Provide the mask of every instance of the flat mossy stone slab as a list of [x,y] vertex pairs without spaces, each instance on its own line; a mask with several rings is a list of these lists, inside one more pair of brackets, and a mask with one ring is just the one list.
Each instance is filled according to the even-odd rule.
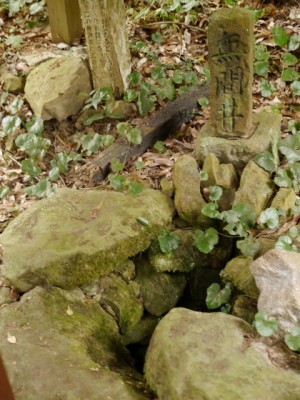
[[96,302],[86,302],[82,291],[78,289],[69,292],[58,288],[45,289],[38,287],[22,296],[21,300],[0,309],[0,352],[8,374],[15,396],[15,400],[52,400],[57,399],[68,400],[83,399],[92,400],[107,399],[140,400],[149,398],[142,392],[144,387],[141,376],[130,366],[131,360],[128,352],[122,344],[117,324]]
[[229,139],[214,136],[214,132],[211,122],[206,123],[198,134],[198,136],[196,140],[195,151],[196,160],[202,164],[207,156],[211,153],[215,154],[221,163],[232,163],[238,172],[241,172],[250,159],[251,159],[257,154],[264,151],[271,150],[273,146],[277,146],[281,133],[281,115],[276,113],[260,112],[262,113],[253,113],[253,135],[247,138]]
[[[170,198],[162,193],[151,189],[144,190],[140,195],[134,196],[124,193],[102,190],[78,191],[64,188],[58,190],[53,197],[39,201],[12,221],[0,237],[0,242],[3,248],[3,263],[2,274],[6,280],[20,291],[25,292],[38,285],[50,285],[65,288],[71,288],[91,283],[110,273],[127,259],[147,249],[153,239],[157,237],[163,227],[171,222],[173,214],[173,204]],[[140,223],[139,217],[148,223]]]

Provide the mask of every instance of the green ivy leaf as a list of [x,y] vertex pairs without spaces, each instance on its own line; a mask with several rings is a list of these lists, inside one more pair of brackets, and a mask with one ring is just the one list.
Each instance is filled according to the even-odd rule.
[[207,97],[202,97],[198,99],[198,103],[201,107],[203,109],[207,108],[209,105],[209,101]]
[[39,1],[30,5],[29,10],[30,15],[34,15],[44,10],[45,6],[45,2],[42,0],[43,1]]
[[17,114],[21,109],[24,103],[24,101],[20,98],[16,97],[14,100],[10,105],[8,109],[8,111],[12,114]]
[[10,190],[8,186],[3,186],[5,187],[1,187],[0,190],[0,199],[2,199],[8,194]]
[[290,334],[285,335],[285,342],[289,348],[293,351],[300,352],[300,327],[295,326],[291,328]]
[[42,118],[38,117],[34,117],[25,124],[26,129],[28,133],[30,133],[40,136],[43,134],[44,130],[44,123]]
[[136,169],[139,170],[143,169],[144,167],[145,169],[145,165],[143,161],[141,161],[137,160],[134,164]]
[[137,106],[140,114],[142,115],[146,115],[150,112],[153,107],[155,103],[151,97],[150,98],[148,94],[145,90],[141,90],[139,93],[137,102]]
[[143,140],[141,131],[137,128],[132,128],[126,133],[126,137],[129,142],[136,145],[140,145],[142,143],[142,139]]
[[262,211],[258,219],[260,224],[263,225],[267,225],[268,228],[273,229],[278,228],[280,226],[278,212],[276,208],[270,207],[272,208],[268,208]]
[[29,134],[22,134],[17,137],[15,141],[17,147],[18,147],[27,154],[31,157],[35,159],[40,158],[42,159],[46,154],[51,144],[51,141],[49,140],[31,133],[27,133]]
[[293,94],[297,96],[300,96],[300,81],[294,81],[291,85],[291,89]]
[[288,130],[294,134],[300,133],[300,121],[296,120],[289,120],[288,123]]
[[210,82],[211,78],[210,68],[209,67],[208,63],[204,65],[203,69],[203,73],[207,82]]
[[224,211],[220,214],[220,218],[224,220],[228,224],[223,228],[232,235],[237,235],[243,237],[248,237],[248,230],[255,224],[256,220],[256,214],[255,209],[252,205],[248,204],[237,204],[230,210]]
[[127,82],[133,86],[139,86],[141,83],[142,79],[142,75],[141,73],[137,71],[132,71],[127,77]]
[[37,176],[42,172],[41,168],[37,166],[35,162],[31,159],[26,159],[22,161],[22,172],[28,175],[32,178],[36,177]]
[[125,91],[124,98],[123,96],[124,101],[128,102],[131,103],[129,102],[133,102],[137,99],[138,95],[138,92],[136,90],[132,89],[128,89]]
[[297,238],[298,234],[299,234],[298,230],[296,226],[294,226],[290,228],[288,232],[290,233],[288,234],[292,237],[290,238]]
[[32,196],[35,196],[39,198],[50,197],[55,193],[56,187],[57,186],[52,186],[51,182],[46,178],[45,178],[41,180],[35,185],[30,186],[26,188],[25,187],[25,191],[28,195]]
[[125,187],[126,177],[122,175],[118,174],[110,174],[108,178],[110,184],[114,190],[120,191],[125,189]]
[[173,84],[172,80],[166,78],[164,79],[160,79],[158,82],[158,86],[155,87],[155,91],[157,95],[158,98],[162,100],[166,99],[170,100],[174,100],[175,96],[176,96],[174,84]]
[[8,46],[12,46],[13,48],[17,48],[21,46],[23,42],[22,36],[18,35],[11,35],[5,40],[5,44]]
[[208,309],[216,309],[225,304],[229,302],[231,295],[231,290],[229,286],[227,284],[221,291],[221,286],[217,283],[213,283],[213,284],[209,286],[207,290],[206,305]]
[[184,79],[186,84],[189,85],[196,85],[198,82],[198,77],[195,71],[189,71],[191,72],[186,72],[184,75]]
[[156,43],[161,43],[163,39],[163,38],[160,32],[154,32],[151,36],[152,41]]
[[241,252],[244,256],[255,258],[258,253],[260,249],[260,241],[252,236],[249,236],[249,237],[242,240],[237,241],[236,244],[237,247]]
[[256,312],[255,318],[254,325],[258,333],[262,336],[267,337],[271,336],[278,331],[278,323],[274,317],[268,316],[265,312],[261,311],[257,313]]
[[165,73],[163,68],[161,66],[157,66],[151,73],[151,78],[156,81],[159,81],[157,80],[162,79],[166,77],[166,73]]
[[209,186],[208,189],[209,193],[210,191],[209,199],[212,201],[216,201],[220,199],[223,193],[223,190],[221,186],[213,185],[215,186]]
[[201,252],[206,254],[213,250],[213,249],[218,242],[219,242],[219,238],[218,233],[215,228],[208,228],[205,232],[201,230],[200,229],[195,231],[194,240],[194,246]]
[[172,79],[175,84],[179,84],[178,85],[183,83],[184,79],[184,74],[183,72],[179,70],[175,70],[173,74],[173,75]]
[[118,172],[124,169],[125,165],[125,164],[121,162],[117,159],[113,159],[111,162],[111,168],[112,172]]
[[287,170],[283,169],[278,169],[278,170],[274,179],[275,184],[280,187],[292,187],[293,182],[292,181],[289,175]]
[[287,235],[282,235],[284,236],[280,236],[275,244],[275,248],[277,249],[281,249],[289,251],[293,251],[297,252],[297,246],[294,245],[291,237]]
[[255,46],[255,50],[254,57],[255,55],[255,60],[260,61],[265,61],[265,62],[269,60],[269,55],[270,57],[268,50],[267,52],[267,47],[264,45],[257,45]]
[[297,64],[298,60],[297,57],[290,53],[284,53],[281,55],[281,59],[283,63],[284,64],[288,66],[294,65]]
[[300,45],[300,35],[295,35],[291,37],[289,42],[288,49],[290,51],[294,51],[298,49]]
[[277,167],[275,161],[274,155],[270,152],[269,151],[265,151],[256,155],[254,158],[254,160],[258,166],[259,165],[262,168],[269,172],[271,172],[275,171]]
[[289,41],[289,36],[282,27],[275,27],[272,29],[273,37],[274,41],[277,46],[284,47]]
[[299,74],[295,69],[291,68],[287,68],[282,70],[281,79],[284,81],[290,82],[299,79]]
[[153,148],[159,152],[161,153],[165,152],[166,149],[165,144],[163,141],[158,141],[154,144]]
[[289,163],[292,163],[296,161],[300,161],[300,132],[298,132],[293,135],[289,135],[279,141],[279,143],[278,147],[280,151],[287,159]]
[[201,210],[201,213],[206,216],[210,218],[218,219],[220,215],[220,213],[218,209],[218,204],[214,202],[209,202],[211,203],[207,203]]
[[137,195],[143,191],[145,187],[140,183],[133,180],[131,180],[128,184],[127,190],[128,194],[133,195],[133,196]]
[[16,131],[20,126],[22,122],[22,120],[17,116],[7,116],[2,119],[2,127],[4,132],[9,135],[15,133]]
[[98,133],[93,133],[95,134],[89,134],[85,135],[82,141],[82,148],[90,154],[94,153],[98,151],[102,144],[101,134],[100,136]]
[[48,174],[49,178],[51,181],[55,181],[58,180],[60,173],[59,167],[56,166],[54,167],[50,170]]
[[106,118],[106,114],[103,112],[98,113],[98,112],[91,115],[84,119],[83,124],[85,126],[89,126],[93,124],[95,122]]
[[271,96],[274,92],[275,90],[275,86],[271,83],[266,80],[262,80],[260,84],[261,93],[263,97],[267,97]]
[[267,61],[256,61],[254,64],[254,73],[258,75],[259,76],[264,76],[264,77],[268,75],[269,66],[269,62]]
[[166,230],[163,234],[158,237],[158,240],[160,248],[163,253],[169,253],[177,249],[180,243],[180,239],[178,235],[173,232],[168,231],[170,230]]

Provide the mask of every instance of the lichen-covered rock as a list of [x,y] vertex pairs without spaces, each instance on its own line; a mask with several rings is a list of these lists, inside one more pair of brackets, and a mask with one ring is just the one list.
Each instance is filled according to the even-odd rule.
[[8,72],[7,72],[2,75],[1,79],[3,82],[3,89],[9,92],[10,93],[16,94],[23,93],[24,91],[25,82],[25,78]]
[[[295,400],[299,397],[300,389],[299,373],[284,366],[278,368],[278,361],[282,363],[285,353],[278,348],[272,347],[272,358],[268,353],[268,348],[261,339],[256,337],[254,330],[248,323],[236,317],[222,313],[202,313],[180,308],[174,308],[160,322],[156,328],[150,342],[146,357],[145,370],[146,379],[150,387],[156,394],[159,400],[251,400],[255,399],[290,400]],[[295,356],[295,363],[299,363],[300,357]]]
[[139,295],[140,289],[136,283],[137,282],[126,282],[120,277],[112,274],[101,279],[99,283],[100,303],[105,309],[109,308],[111,311],[119,326],[122,334],[131,329],[139,322],[143,315],[144,309]]
[[161,190],[170,197],[172,197],[174,193],[174,187],[173,180],[166,177],[165,177],[161,179],[160,184]]
[[276,195],[272,201],[271,206],[271,207],[279,209],[283,209],[286,213],[287,217],[292,215],[295,204],[297,197],[293,188],[280,188],[276,194]]
[[160,316],[167,312],[176,305],[183,293],[186,283],[186,277],[182,274],[172,274],[157,272],[146,259],[137,260],[137,274],[135,280],[140,284],[142,299],[145,308],[151,315]]
[[180,237],[180,241],[179,246],[174,251],[167,253],[163,253],[160,248],[158,241],[153,242],[149,249],[149,260],[151,264],[157,272],[188,272],[192,270],[196,265],[200,265],[207,261],[208,256],[196,249],[193,244],[194,242],[194,231],[177,230],[173,232]]
[[252,263],[253,259],[252,257],[239,256],[234,258],[227,263],[225,267],[220,274],[222,279],[226,283],[230,283],[239,291],[243,293],[252,298],[257,299],[259,295],[259,292],[256,286],[253,276],[250,271],[249,266]]
[[250,324],[252,324],[254,320],[257,309],[256,300],[245,295],[238,295],[235,299],[232,307],[231,314],[235,316],[244,320]]
[[287,333],[294,326],[300,326],[300,254],[295,252],[283,250],[275,249],[268,252],[256,260],[250,265],[250,269],[260,293],[258,300],[258,310],[266,312],[267,314],[276,318],[279,323],[280,332]]
[[205,181],[203,181],[203,186],[207,188],[207,187],[215,185],[221,186],[223,190],[223,193],[220,199],[218,200],[219,210],[223,211],[230,209],[233,201],[236,189],[238,185],[238,180],[236,172],[234,166],[231,164],[221,164],[216,156],[211,152],[205,159],[203,164],[203,168],[208,174],[208,179]]
[[175,196],[174,200],[176,209],[178,214],[181,218],[192,226],[207,226],[212,225],[212,221],[201,213],[202,208],[206,204],[200,192],[200,183],[201,181],[196,160],[192,156],[185,155],[178,158],[174,166],[173,175],[173,181],[175,189]]
[[281,114],[262,112],[258,114],[254,113],[252,118],[253,126],[253,133],[251,137],[232,140],[220,137],[215,137],[211,122],[206,123],[201,130],[198,135],[195,148],[196,160],[202,164],[210,152],[215,154],[221,163],[231,163],[235,166],[236,171],[240,173],[248,162],[257,154],[264,151],[271,150],[274,145],[276,147],[281,136]]
[[34,112],[38,116],[45,120],[49,120],[55,118],[60,121],[64,120],[69,116],[75,114],[80,110],[92,89],[90,79],[89,71],[85,63],[78,57],[67,56],[48,60],[40,64],[30,72],[27,78],[25,88],[25,96]]
[[255,209],[257,218],[265,208],[273,193],[274,188],[274,184],[270,176],[270,174],[258,166],[255,162],[251,160],[247,165],[243,171],[241,176],[239,189],[236,191],[233,206],[239,204],[248,204],[252,205]]
[[[127,259],[147,249],[160,232],[163,227],[171,222],[173,214],[173,205],[171,200],[161,192],[149,189],[136,196],[123,193],[103,190],[79,191],[64,188],[58,190],[54,196],[37,202],[11,222],[0,237],[3,249],[3,264],[2,273],[7,281],[21,291],[25,292],[37,285],[51,285],[66,288],[70,288],[91,283],[110,273]],[[140,216],[149,222],[146,226],[139,222]]]
[[160,319],[160,318],[151,315],[147,315],[141,319],[134,327],[130,329],[123,335],[122,336],[122,343],[126,346],[130,344],[143,342],[149,340],[152,334]]
[[[121,338],[118,332],[118,327],[113,318],[106,313],[95,301],[86,303],[83,293],[78,289],[68,292],[58,288],[46,289],[38,287],[21,297],[21,301],[0,309],[0,352],[13,388],[16,400],[88,399],[93,400],[104,399],[141,400],[148,397],[141,392],[143,385],[140,377],[130,366],[130,358],[128,353],[121,343]],[[116,373],[116,364],[118,368]]]
[[105,111],[106,115],[111,118],[123,119],[128,118],[133,114],[134,110],[134,105],[125,101],[121,100],[114,100],[106,104]]

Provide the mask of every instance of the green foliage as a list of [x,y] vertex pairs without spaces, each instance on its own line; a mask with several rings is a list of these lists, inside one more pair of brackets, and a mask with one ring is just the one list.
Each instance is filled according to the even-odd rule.
[[298,49],[300,45],[300,35],[295,35],[291,37],[288,45],[288,50],[290,51],[294,51]]
[[284,53],[281,55],[281,59],[283,63],[284,64],[288,66],[294,65],[297,64],[298,60],[297,57],[290,53]]
[[277,46],[284,47],[289,41],[289,37],[288,35],[282,27],[275,27],[272,29],[273,37],[274,41]]
[[52,185],[50,181],[46,178],[45,178],[41,180],[35,185],[30,186],[26,188],[25,187],[25,191],[28,195],[33,196],[40,198],[46,197],[50,197],[54,194],[56,189],[56,185]]
[[227,284],[222,290],[218,283],[213,283],[213,284],[209,286],[207,290],[206,305],[208,309],[216,309],[229,302],[231,295],[231,291],[232,293],[230,286]]
[[267,337],[271,336],[278,331],[278,323],[274,317],[268,316],[265,312],[261,311],[257,313],[256,312],[255,318],[254,325],[258,333],[262,336]]
[[198,99],[198,102],[202,109],[207,108],[209,105],[209,101],[207,97],[202,97]]
[[237,235],[241,237],[248,237],[248,230],[254,226],[256,218],[255,213],[255,209],[252,205],[248,204],[236,204],[232,209],[228,211],[224,211],[220,214],[220,218],[224,220],[228,224],[223,228],[231,235]]
[[290,349],[297,352],[300,352],[300,327],[295,326],[291,328],[290,333],[290,334],[285,335],[285,342]]
[[2,120],[2,126],[4,134],[3,136],[15,133],[19,128],[21,125],[22,121],[18,116],[14,115],[15,116],[5,116]]
[[160,32],[154,32],[151,36],[152,41],[156,43],[161,43],[163,39],[163,38]]
[[5,44],[14,48],[20,48],[23,42],[22,36],[18,35],[10,35],[10,37],[9,35],[5,41]]
[[137,160],[134,164],[136,169],[139,170],[143,169],[144,167],[145,169],[145,165],[144,162]]
[[113,93],[113,89],[109,87],[102,87],[102,88],[95,90],[92,91],[89,98],[86,100],[84,110],[91,108],[97,109],[100,104],[108,101],[113,99],[114,98]]
[[90,155],[100,150],[98,149],[103,149],[111,145],[115,140],[113,136],[111,135],[101,135],[97,133],[92,133],[94,134],[88,134],[83,137],[81,141],[82,149],[86,151],[88,155]]
[[275,248],[278,249],[282,249],[288,251],[293,251],[297,252],[298,249],[296,245],[293,244],[293,240],[291,236],[287,235],[283,235],[281,236],[280,236],[275,244]]
[[93,123],[103,119],[107,117],[106,116],[104,112],[97,112],[93,114],[84,119],[83,125],[84,124],[85,126],[89,126],[93,124]]
[[255,258],[258,253],[260,249],[260,243],[258,239],[253,237],[254,236],[250,236],[242,240],[237,241],[236,246],[241,252],[244,256],[248,256],[254,258]]
[[163,141],[158,141],[154,144],[153,148],[159,152],[163,153],[163,151],[164,153],[166,149],[165,144]]
[[265,45],[257,45],[256,44],[254,56],[255,55],[254,69],[254,73],[260,76],[266,76],[268,75],[269,65],[269,54]]
[[22,152],[23,150],[26,154],[34,159],[36,159],[40,158],[40,159],[44,158],[51,144],[50,140],[37,135],[33,133],[25,133],[27,134],[22,134],[17,137],[15,141],[17,148],[18,146]]
[[218,204],[214,202],[209,202],[201,209],[201,213],[206,216],[210,218],[219,219],[220,217],[220,213],[218,209]]
[[173,232],[168,231],[170,230],[165,229],[164,233],[158,237],[158,240],[160,248],[163,253],[169,253],[177,249],[180,243],[180,239],[178,235]]
[[258,166],[259,165],[262,168],[269,172],[273,172],[275,171],[277,167],[276,162],[274,155],[270,152],[269,151],[265,151],[256,155],[254,158],[254,160]]
[[125,165],[125,164],[121,162],[117,159],[113,159],[111,162],[111,168],[112,172],[119,172],[124,169]]
[[293,94],[297,96],[300,96],[300,81],[294,81],[291,85],[291,89]]
[[21,164],[22,164],[22,172],[33,178],[37,176],[42,172],[41,168],[37,166],[35,161],[31,159],[24,159]]
[[0,199],[2,199],[6,196],[7,196],[10,190],[8,186],[3,186],[5,187],[1,187],[0,190]]
[[117,124],[117,130],[120,135],[125,137],[129,141],[128,142],[133,144],[138,145],[142,143],[142,135],[141,131],[137,128],[136,128],[125,122],[122,122]]
[[223,191],[222,187],[215,185],[214,186],[210,186],[208,187],[209,195],[209,199],[212,201],[216,201],[220,199],[223,193]]
[[109,175],[108,179],[110,184],[114,190],[119,191],[123,191],[125,188],[126,177],[120,174],[111,174],[113,175]]
[[207,171],[203,170],[199,172],[201,181],[205,181],[208,180],[209,177]]
[[282,80],[287,82],[296,81],[300,76],[298,72],[295,69],[291,68],[287,68],[282,70],[281,78]]
[[275,90],[275,86],[273,84],[266,80],[262,80],[260,84],[261,93],[263,97],[267,97],[271,96],[274,92]]
[[176,96],[175,88],[173,83],[170,79],[162,78],[164,79],[159,79],[157,86],[155,86],[155,91],[158,98],[162,100],[168,99],[169,100],[174,100],[174,99]]
[[261,212],[258,219],[260,225],[265,225],[270,229],[274,229],[279,227],[280,223],[279,224],[279,219],[278,210],[275,208],[271,208],[268,208]]
[[215,228],[209,228],[204,232],[204,231],[199,229],[195,231],[194,238],[194,246],[201,252],[206,254],[213,250],[213,249],[218,242],[219,242],[219,238],[218,233]]
[[145,89],[141,89],[138,95],[137,106],[140,114],[142,115],[146,115],[151,111],[155,104],[156,98],[148,94],[148,93]]
[[138,97],[138,92],[134,89],[127,89],[124,94],[123,98],[125,101],[130,103],[136,101]]

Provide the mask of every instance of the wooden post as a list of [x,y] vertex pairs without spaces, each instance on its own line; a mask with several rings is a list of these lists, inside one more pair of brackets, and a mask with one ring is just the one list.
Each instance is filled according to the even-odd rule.
[[52,37],[53,42],[57,43],[62,42],[66,43],[70,45],[76,39],[80,38],[82,34],[82,28],[79,5],[77,0],[47,0],[48,14]]
[[116,96],[121,95],[126,87],[126,78],[130,71],[130,54],[126,26],[126,14],[123,0],[79,0],[83,24],[85,31],[86,40],[94,88],[97,89],[101,87],[111,87],[114,89]]

